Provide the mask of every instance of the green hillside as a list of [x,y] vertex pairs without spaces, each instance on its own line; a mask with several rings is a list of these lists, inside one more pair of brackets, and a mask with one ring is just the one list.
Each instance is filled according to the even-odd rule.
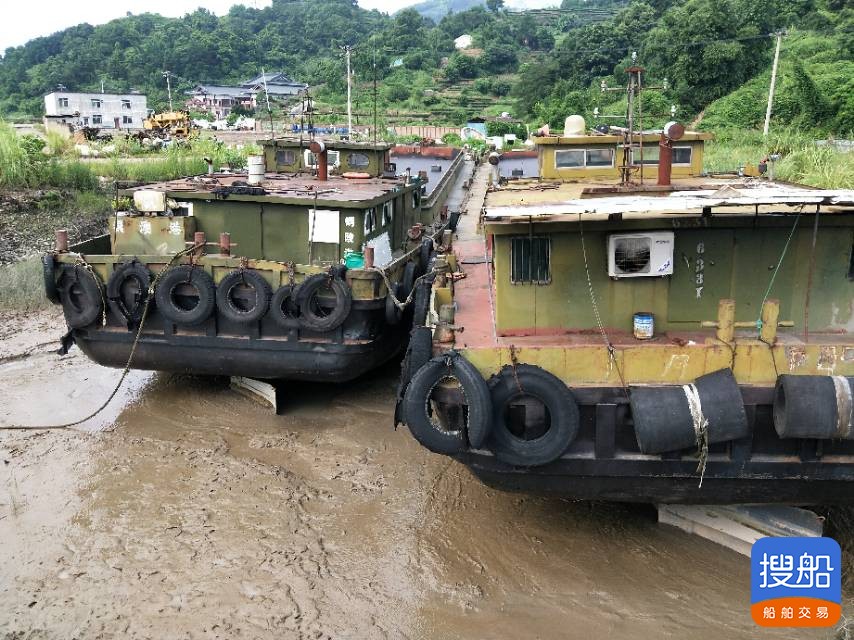
[[[373,109],[373,85],[376,77],[378,112],[399,122],[461,124],[468,116],[509,111],[531,124],[549,123],[559,127],[568,113],[620,113],[625,100],[620,93],[601,93],[600,82],[619,87],[635,50],[651,84],[669,83],[666,91],[646,92],[644,105],[650,127],[669,116],[670,105],[676,105],[678,118],[690,122],[702,113],[701,127],[761,127],[776,31],[785,30],[775,124],[812,129],[821,134],[847,135],[854,127],[854,0],[563,0],[559,9],[508,12],[498,0],[457,12],[460,0],[434,0],[436,22],[409,7],[391,16],[360,8],[353,0],[274,0],[271,6],[260,10],[237,5],[221,18],[200,9],[179,19],[147,14],[125,17],[100,26],[80,25],[8,50],[0,61],[0,113],[8,118],[32,118],[41,115],[42,95],[61,84],[72,90],[117,90],[137,89],[148,93],[151,107],[164,108],[167,99],[161,71],[168,68],[175,76],[179,93],[199,82],[234,82],[256,74],[260,69],[281,70],[310,85],[324,113],[342,113],[346,83],[340,45],[354,44],[355,110],[359,121],[368,121]],[[465,32],[474,35],[473,50],[455,51],[452,40]],[[429,2],[418,9],[430,12]]]

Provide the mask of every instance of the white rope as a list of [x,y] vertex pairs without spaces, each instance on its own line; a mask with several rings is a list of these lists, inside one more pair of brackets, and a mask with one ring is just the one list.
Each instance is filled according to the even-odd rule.
[[681,385],[687,400],[692,419],[698,451],[699,460],[697,471],[700,475],[700,479],[698,488],[701,488],[705,472],[708,455],[708,421],[703,413],[701,402],[697,388],[694,384]]

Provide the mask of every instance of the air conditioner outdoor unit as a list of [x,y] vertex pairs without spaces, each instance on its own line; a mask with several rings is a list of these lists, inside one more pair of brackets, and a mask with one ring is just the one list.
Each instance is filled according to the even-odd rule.
[[608,270],[609,276],[616,278],[663,276],[673,274],[673,266],[674,236],[673,232],[650,232],[646,233],[624,234],[611,235],[608,239]]

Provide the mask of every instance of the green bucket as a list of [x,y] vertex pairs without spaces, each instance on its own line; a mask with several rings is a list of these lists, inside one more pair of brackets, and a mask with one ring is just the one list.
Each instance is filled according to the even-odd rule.
[[345,266],[349,269],[359,269],[364,267],[364,257],[362,253],[358,252],[350,252],[345,255],[344,262]]

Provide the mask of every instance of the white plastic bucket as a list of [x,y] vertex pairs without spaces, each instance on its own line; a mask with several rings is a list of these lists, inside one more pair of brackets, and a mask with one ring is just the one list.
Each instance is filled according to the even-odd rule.
[[264,157],[259,155],[254,155],[252,156],[248,156],[247,160],[248,168],[248,183],[251,185],[255,185],[259,184],[263,181],[265,170],[265,166]]

